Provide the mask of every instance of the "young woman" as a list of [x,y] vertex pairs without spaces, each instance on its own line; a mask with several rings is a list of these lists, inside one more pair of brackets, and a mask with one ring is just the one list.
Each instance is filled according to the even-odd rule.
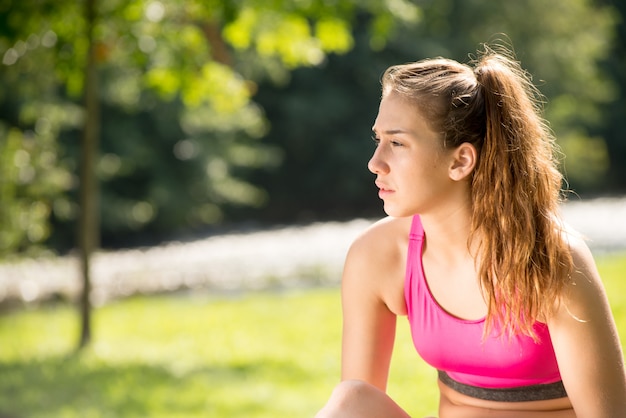
[[626,417],[626,378],[619,338],[600,277],[587,244],[559,219],[562,178],[556,166],[554,141],[538,110],[537,93],[526,74],[508,54],[486,49],[471,66],[443,58],[390,67],[382,78],[382,100],[373,129],[377,148],[367,167],[374,174],[387,217],[375,224],[354,242],[347,256],[342,283],[343,316],[342,381],[317,417],[366,417],[389,418],[410,416],[385,393],[398,316],[408,316],[414,344],[421,357],[438,370],[439,418],[481,418],[486,416],[524,418],[556,417],[611,418]]

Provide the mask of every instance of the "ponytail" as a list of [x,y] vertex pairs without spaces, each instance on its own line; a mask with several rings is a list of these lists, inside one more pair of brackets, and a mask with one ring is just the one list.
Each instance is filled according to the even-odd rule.
[[489,313],[486,333],[495,324],[510,335],[520,333],[536,337],[532,327],[537,319],[547,320],[572,268],[571,256],[558,221],[558,208],[561,198],[562,176],[557,167],[555,140],[540,115],[539,96],[529,77],[514,60],[487,49],[476,64],[474,71],[483,96],[485,111],[485,134],[478,163],[472,179],[472,229],[480,238],[480,276],[483,289],[488,296]]

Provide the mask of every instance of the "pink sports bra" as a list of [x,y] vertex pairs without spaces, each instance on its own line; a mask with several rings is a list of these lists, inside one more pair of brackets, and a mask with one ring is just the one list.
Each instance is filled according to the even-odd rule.
[[[425,234],[418,215],[413,218],[408,249],[405,286],[405,297],[412,337],[416,350],[425,361],[439,370],[439,376],[442,381],[462,393],[481,398],[508,401],[547,399],[567,396],[563,388],[547,324],[537,322],[534,327],[538,337],[536,344],[531,337],[521,335],[510,338],[494,335],[483,338],[484,318],[479,320],[464,320],[450,314],[439,305],[431,293],[422,266],[422,248]],[[514,391],[526,387],[533,388],[530,399],[526,389],[521,389],[522,399],[517,395],[511,397],[496,395],[490,389]]]

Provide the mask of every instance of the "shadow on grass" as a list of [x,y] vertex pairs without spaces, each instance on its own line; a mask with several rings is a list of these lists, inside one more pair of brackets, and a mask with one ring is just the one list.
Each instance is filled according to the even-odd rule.
[[253,416],[268,408],[268,400],[278,395],[293,382],[306,381],[306,373],[293,364],[279,364],[268,362],[227,366],[202,367],[176,373],[161,365],[139,364],[135,363],[111,364],[92,359],[86,360],[77,356],[68,358],[54,357],[33,361],[19,361],[0,364],[0,418],[75,417],[180,417],[188,416],[239,417]]

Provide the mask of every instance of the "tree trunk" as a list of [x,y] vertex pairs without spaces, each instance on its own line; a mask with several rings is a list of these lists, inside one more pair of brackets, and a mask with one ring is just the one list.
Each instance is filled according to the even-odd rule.
[[84,348],[90,343],[92,334],[91,317],[92,308],[90,299],[91,287],[91,256],[99,244],[99,210],[98,206],[99,192],[95,169],[99,139],[100,119],[100,112],[98,100],[98,85],[96,64],[96,52],[94,42],[94,31],[96,16],[96,0],[86,0],[85,9],[86,33],[88,44],[88,50],[86,62],[84,91],[86,116],[81,147],[79,203],[80,203],[80,213],[78,233],[78,245],[80,253],[80,263],[83,287],[80,299],[80,311],[81,323],[79,344],[78,349]]

